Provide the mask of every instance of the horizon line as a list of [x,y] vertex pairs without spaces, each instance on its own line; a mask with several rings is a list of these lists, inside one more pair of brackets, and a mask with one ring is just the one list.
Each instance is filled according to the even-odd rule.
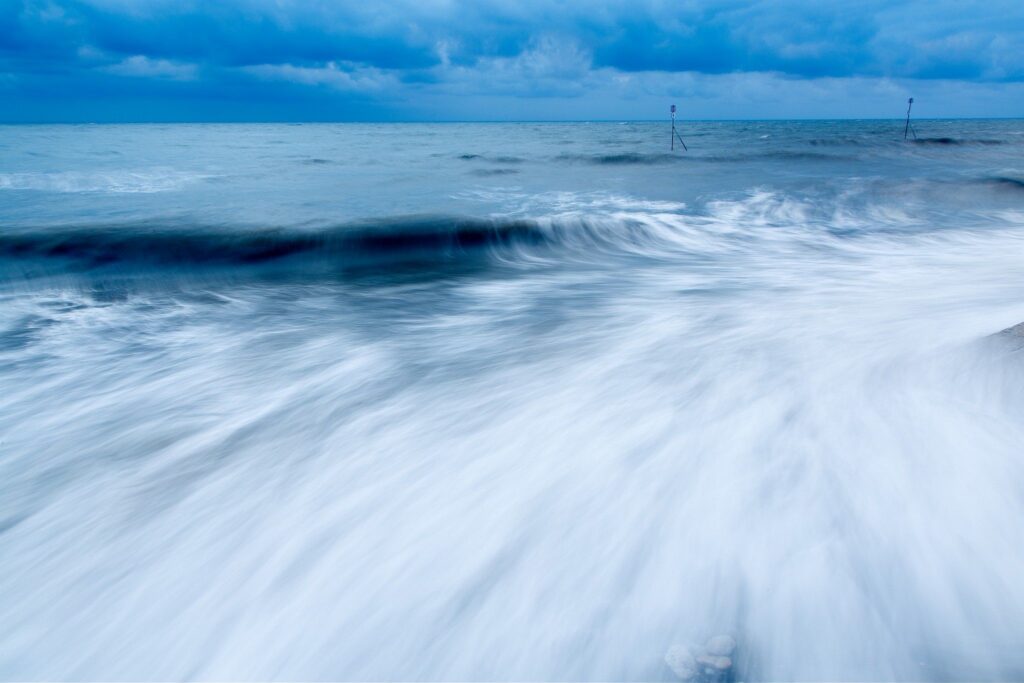
[[[178,125],[189,124],[200,125],[277,124],[297,125],[350,124],[376,125],[395,124],[536,124],[605,123],[664,123],[672,120],[667,117],[654,119],[596,118],[590,119],[447,119],[434,120],[326,119],[291,120],[285,119],[239,119],[235,120],[185,119],[159,120],[42,120],[0,121],[2,126],[41,125]],[[676,119],[677,122],[708,123],[783,122],[813,122],[904,121],[904,116],[894,117],[841,117],[815,118],[811,117],[747,118],[728,118]],[[1002,121],[1024,120],[1024,114],[1017,116],[980,116],[912,117],[913,121]]]

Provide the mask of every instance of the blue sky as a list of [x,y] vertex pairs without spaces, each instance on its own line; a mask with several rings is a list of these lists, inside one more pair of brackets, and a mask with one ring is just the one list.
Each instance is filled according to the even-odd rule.
[[729,1],[419,0],[0,0],[0,121],[505,120],[653,119],[663,117],[669,102],[678,102],[683,118],[900,117],[911,94],[918,116],[1024,116],[1024,0],[866,2]]

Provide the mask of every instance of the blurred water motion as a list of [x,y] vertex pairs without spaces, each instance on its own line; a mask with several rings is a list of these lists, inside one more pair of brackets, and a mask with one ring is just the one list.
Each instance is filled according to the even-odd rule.
[[385,125],[7,127],[0,195],[0,674],[5,679],[671,680],[664,656],[671,646],[727,633],[737,641],[732,679],[929,680],[1022,678],[1024,630],[1024,368],[1017,346],[988,336],[1024,319],[1024,122],[918,122],[919,144],[902,144],[900,126],[890,122],[685,124],[688,153],[667,154],[667,127],[657,124],[409,125],[401,133],[417,143],[396,148]]

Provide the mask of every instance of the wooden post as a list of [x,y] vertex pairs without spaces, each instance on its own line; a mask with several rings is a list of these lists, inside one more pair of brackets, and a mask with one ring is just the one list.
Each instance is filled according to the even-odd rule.
[[670,149],[674,151],[674,143],[676,135],[675,130],[675,121],[676,105],[672,104],[670,108],[671,120]]
[[677,137],[683,147],[684,151],[688,151],[684,141],[677,132],[675,126],[676,105],[672,104],[670,108],[672,126],[671,124],[671,138],[670,149],[674,151],[674,143]]

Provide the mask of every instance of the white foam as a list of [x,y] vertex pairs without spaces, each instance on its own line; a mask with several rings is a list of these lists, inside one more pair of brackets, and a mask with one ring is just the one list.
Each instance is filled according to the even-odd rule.
[[[0,677],[50,679],[650,679],[663,676],[668,645],[727,631],[737,636],[739,674],[769,680],[1018,678],[1024,609],[1023,369],[977,339],[1024,318],[1024,223],[1007,211],[998,225],[925,234],[883,232],[840,238],[823,231],[836,208],[761,190],[690,213],[614,200],[589,218],[568,200],[544,225],[605,247],[589,260],[570,248],[517,275],[336,289],[326,285],[238,286],[212,304],[165,294],[96,302],[63,317],[41,296],[4,300],[2,328],[35,335],[4,372],[0,406],[0,484],[7,528],[0,557]],[[869,220],[905,222],[902,213],[879,209]]]
[[175,191],[210,177],[206,175],[168,169],[135,170],[36,172],[28,172],[0,174],[0,190],[27,190],[60,193],[153,193]]

